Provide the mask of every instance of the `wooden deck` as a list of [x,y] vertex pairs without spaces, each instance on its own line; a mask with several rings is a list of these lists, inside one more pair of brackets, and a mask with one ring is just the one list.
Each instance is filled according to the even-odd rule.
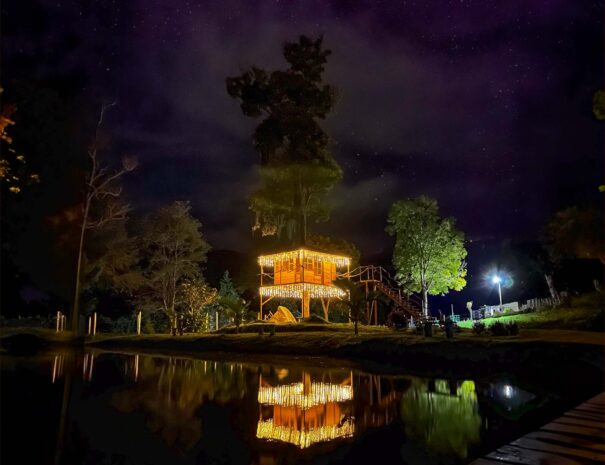
[[567,465],[600,464],[605,463],[605,391],[597,396],[569,411],[559,418],[537,430],[522,437],[475,461],[470,465],[497,465],[512,464],[535,465]]

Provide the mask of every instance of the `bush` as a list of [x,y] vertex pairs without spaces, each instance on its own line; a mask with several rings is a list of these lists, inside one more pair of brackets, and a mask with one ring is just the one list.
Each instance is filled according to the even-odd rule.
[[394,310],[388,315],[387,322],[387,326],[388,326],[394,329],[400,329],[407,328],[409,324],[409,320],[405,313],[401,311]]
[[478,321],[473,324],[472,331],[472,333],[476,335],[482,335],[485,333],[486,329],[486,325],[482,322]]
[[503,336],[516,335],[519,333],[519,329],[517,323],[515,322],[501,323],[503,322],[495,322],[488,328],[493,336]]

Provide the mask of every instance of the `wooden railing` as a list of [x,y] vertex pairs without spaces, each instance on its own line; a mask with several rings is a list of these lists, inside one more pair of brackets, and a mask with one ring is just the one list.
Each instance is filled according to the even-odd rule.
[[381,292],[395,303],[397,307],[415,319],[422,319],[422,308],[421,301],[417,298],[408,294],[403,293],[396,280],[390,274],[384,267],[370,265],[368,266],[361,266],[353,270],[337,275],[341,278],[345,278],[362,283],[371,283],[375,288]]

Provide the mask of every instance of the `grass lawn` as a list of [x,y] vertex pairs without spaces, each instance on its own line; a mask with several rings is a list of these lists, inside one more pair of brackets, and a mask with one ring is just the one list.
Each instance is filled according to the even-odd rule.
[[[494,318],[486,318],[481,321],[488,326],[496,321],[503,322],[516,322],[520,328],[533,329],[554,329],[569,330],[592,331],[603,331],[604,327],[604,316],[603,303],[597,295],[592,294],[580,297],[573,300],[570,306],[550,308],[530,313],[511,315]],[[473,322],[467,320],[459,323],[459,327],[468,329],[472,327]]]

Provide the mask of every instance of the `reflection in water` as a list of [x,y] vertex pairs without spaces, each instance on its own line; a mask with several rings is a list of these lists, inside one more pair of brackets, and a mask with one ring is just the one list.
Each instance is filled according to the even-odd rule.
[[[353,398],[353,377],[352,373],[340,383],[313,382],[310,373],[303,371],[301,382],[272,386],[260,376],[259,382],[258,399],[261,409],[256,435],[259,439],[276,440],[293,444],[300,448],[307,448],[313,444],[353,436],[355,427],[351,412],[351,402]],[[262,408],[270,405],[269,409]]]
[[477,395],[474,381],[463,381],[460,385],[444,380],[429,381],[416,379],[402,397],[401,406],[401,414],[407,436],[417,441],[434,453],[447,456],[455,456],[463,459],[467,457],[470,446],[479,442],[480,436],[481,418],[479,414]]
[[[87,353],[78,355],[66,353],[35,360],[42,368],[47,383],[25,382],[39,391],[37,397],[47,396],[46,404],[56,406],[54,416],[47,418],[48,430],[57,431],[57,444],[47,455],[57,454],[57,463],[90,463],[90,456],[109,463],[117,456],[124,463],[197,463],[286,464],[322,460],[335,462],[353,460],[365,449],[379,451],[386,462],[426,463],[441,462],[466,463],[484,437],[494,438],[494,432],[485,428],[497,428],[514,416],[520,418],[543,400],[509,381],[490,379],[482,382],[466,381],[429,380],[411,376],[381,376],[350,369],[316,367],[302,362],[275,366],[270,364],[221,362],[164,356]],[[22,381],[23,371],[8,370],[5,363],[3,370],[16,385]],[[18,408],[31,401],[29,397],[20,404]]]
[[197,415],[198,409],[206,402],[223,403],[242,398],[245,391],[243,371],[240,364],[227,364],[190,359],[141,357],[134,355],[132,370],[124,369],[131,373],[135,382],[127,389],[116,392],[113,397],[113,405],[120,412],[129,413],[140,411],[144,413],[146,422],[150,430],[161,437],[168,445],[183,449],[189,449],[198,442],[202,434],[202,425]]

